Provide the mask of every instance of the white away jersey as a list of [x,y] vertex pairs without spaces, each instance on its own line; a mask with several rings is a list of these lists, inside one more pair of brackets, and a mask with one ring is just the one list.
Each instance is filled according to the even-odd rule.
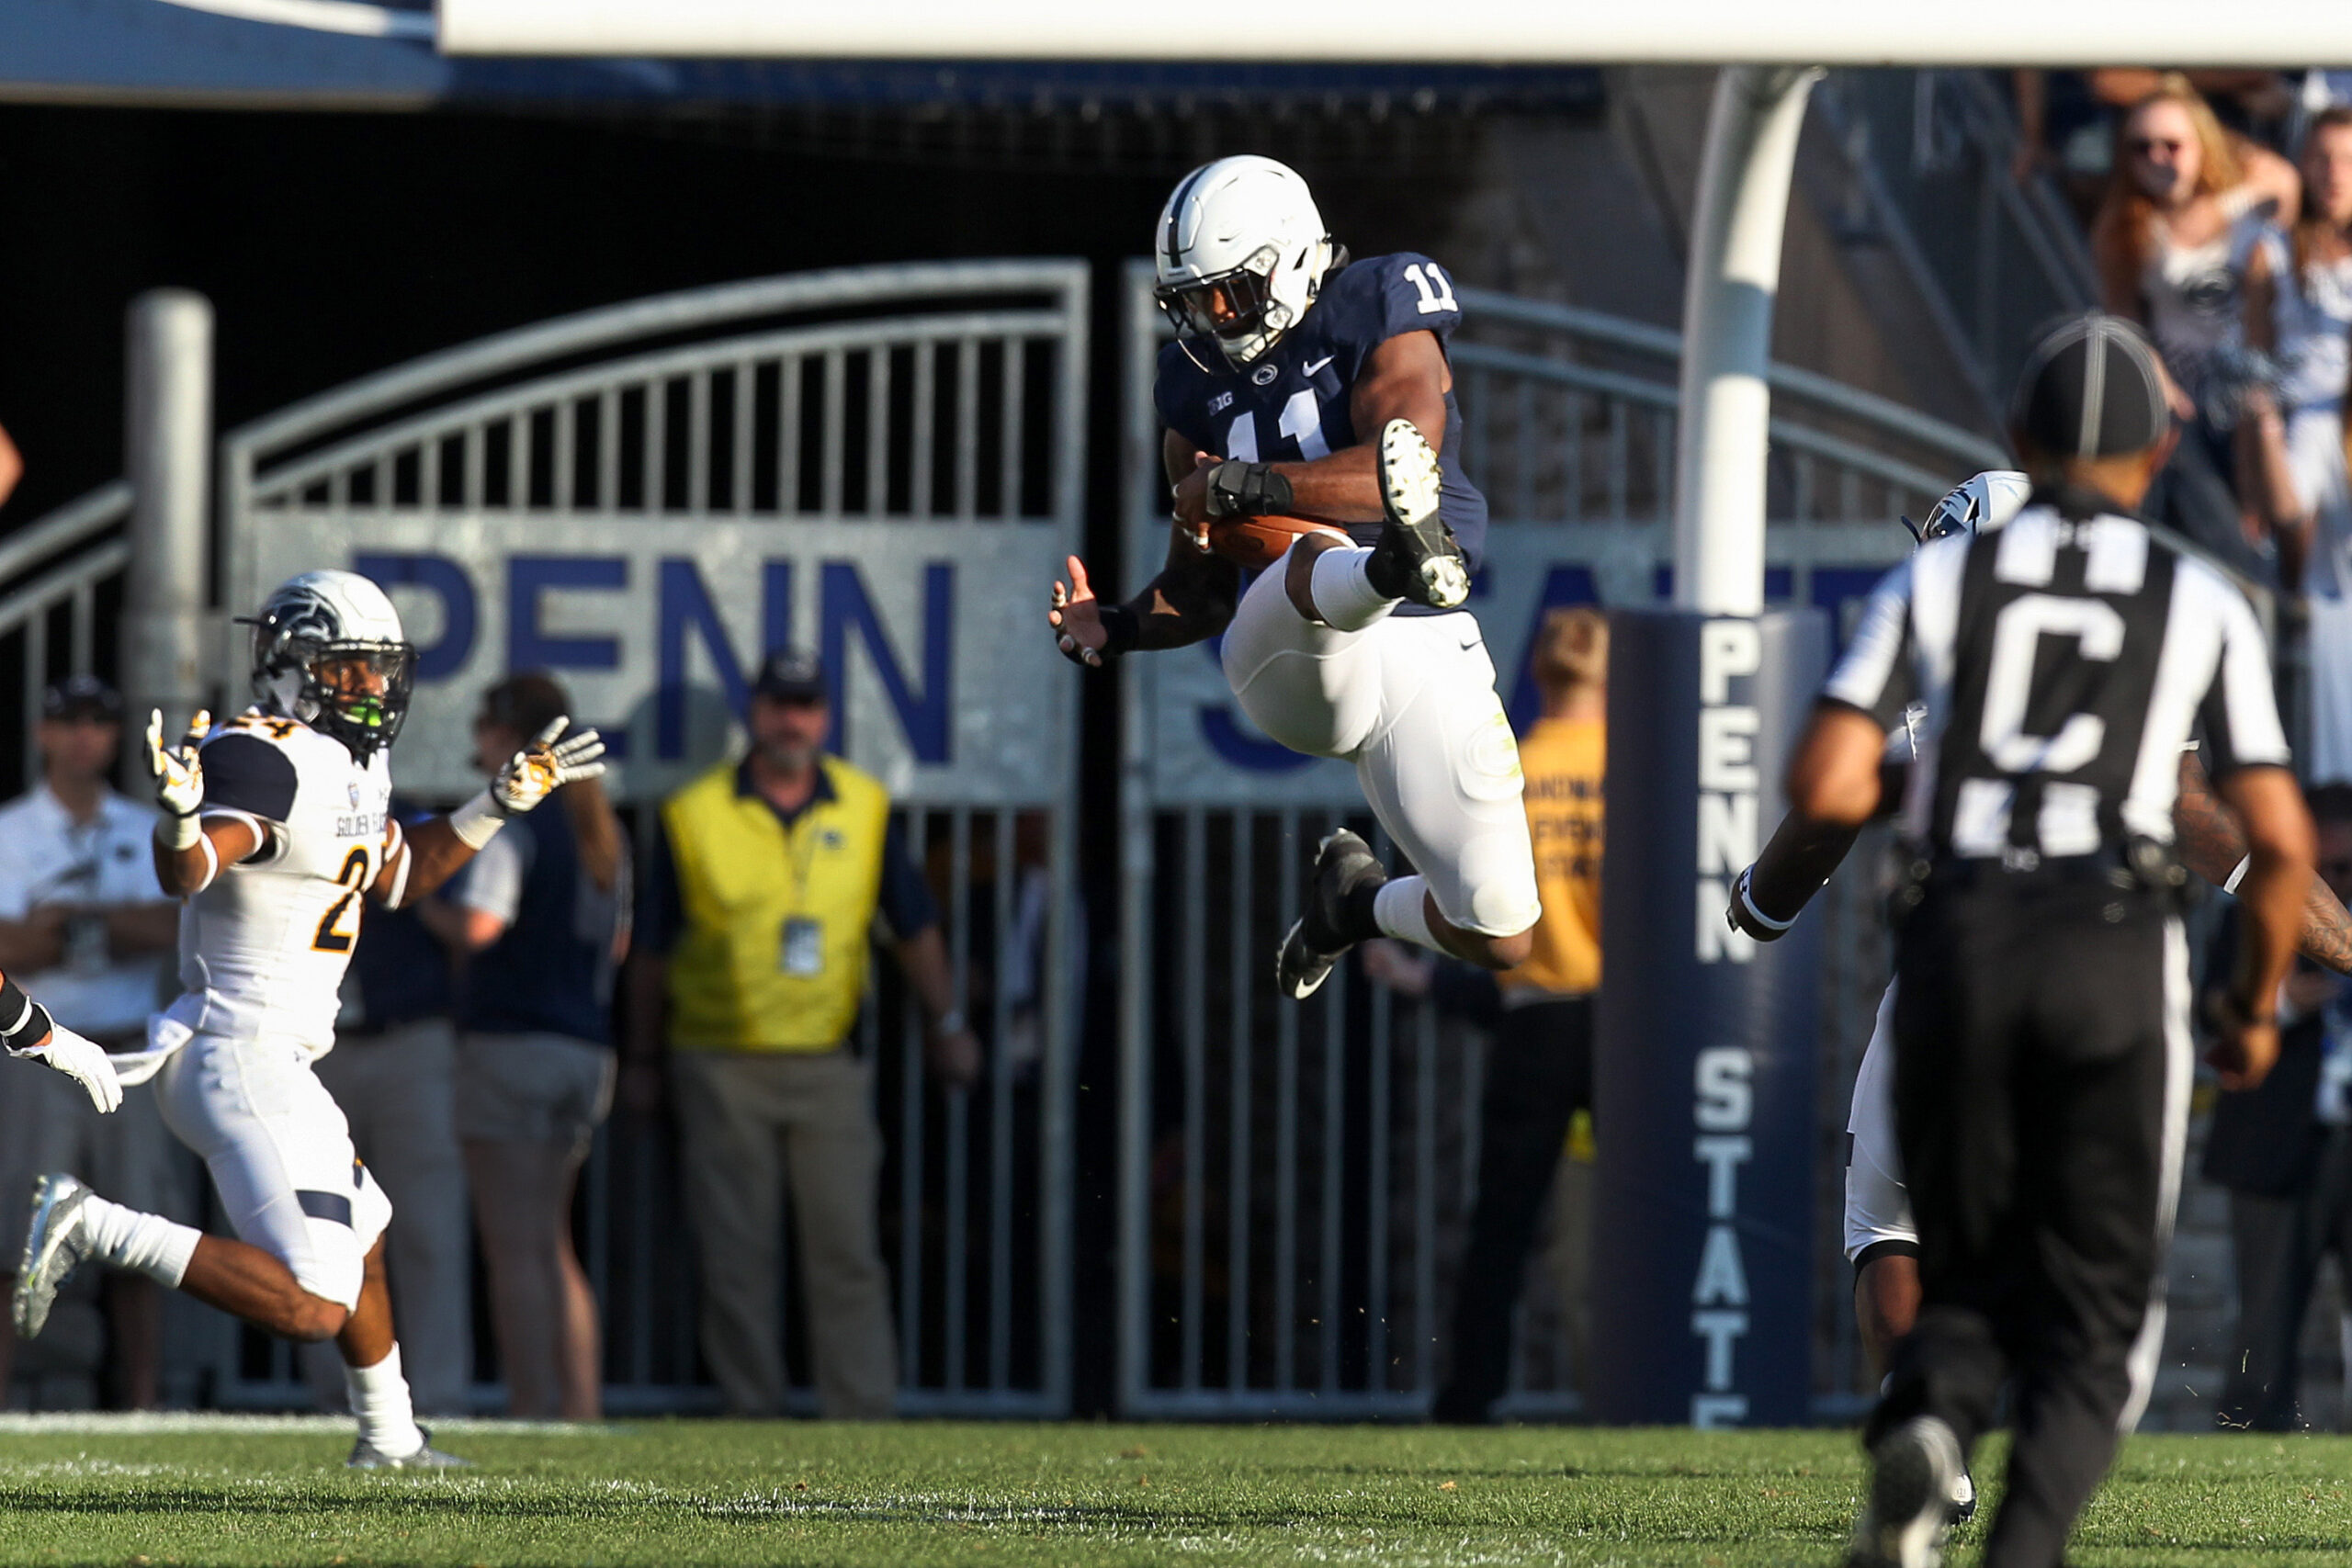
[[389,815],[390,785],[387,755],[379,750],[362,765],[337,741],[296,721],[252,709],[217,727],[202,744],[206,815],[239,817],[265,829],[268,846],[252,860],[226,868],[185,907],[180,928],[181,980],[188,995],[175,1010],[183,1021],[202,1032],[248,1040],[288,1040],[320,1055],[332,1047],[341,984],[358,933],[361,901],[397,840]]

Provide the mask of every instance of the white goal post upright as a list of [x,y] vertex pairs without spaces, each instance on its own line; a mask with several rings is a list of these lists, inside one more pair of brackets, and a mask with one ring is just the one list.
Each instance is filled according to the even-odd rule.
[[1714,93],[1697,193],[1686,281],[1674,513],[1674,602],[1679,609],[1753,616],[1762,610],[1771,333],[1790,186],[1804,111],[1818,69],[1740,65],[1722,71]]

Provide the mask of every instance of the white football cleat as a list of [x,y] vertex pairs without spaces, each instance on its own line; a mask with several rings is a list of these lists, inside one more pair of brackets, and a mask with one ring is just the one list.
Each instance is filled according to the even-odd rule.
[[33,1187],[31,1218],[12,1300],[12,1314],[18,1336],[29,1339],[40,1334],[60,1287],[89,1253],[89,1241],[79,1220],[92,1190],[70,1174],[56,1171],[37,1178]]
[[1396,418],[1383,429],[1375,447],[1375,464],[1385,523],[1365,569],[1367,581],[1380,593],[1442,611],[1456,608],[1469,597],[1470,582],[1465,556],[1441,514],[1442,476],[1438,457],[1412,422]]
[[1882,1438],[1870,1452],[1872,1471],[1869,1491],[1855,1527],[1847,1568],[1939,1568],[1964,1462],[1952,1427],[1938,1417],[1924,1416],[1906,1421]]
[[424,1439],[418,1449],[409,1454],[398,1456],[386,1454],[364,1437],[357,1439],[346,1463],[346,1468],[357,1470],[471,1468],[474,1462],[433,1448],[429,1428],[419,1427]]

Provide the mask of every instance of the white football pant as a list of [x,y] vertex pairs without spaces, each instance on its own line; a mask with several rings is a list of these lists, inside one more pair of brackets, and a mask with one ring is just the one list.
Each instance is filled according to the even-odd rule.
[[1301,617],[1284,592],[1287,555],[1250,584],[1223,640],[1221,662],[1244,714],[1271,738],[1296,752],[1352,761],[1364,796],[1381,825],[1428,884],[1442,916],[1456,928],[1493,936],[1513,936],[1535,924],[1540,909],[1515,739],[1495,689],[1495,672],[1475,617],[1467,614],[1419,616],[1387,615],[1359,632],[1341,632]]
[[391,1217],[390,1201],[356,1156],[344,1112],[316,1076],[309,1051],[290,1043],[244,1042],[198,1032],[164,1067],[161,1103],[167,1126],[203,1158],[238,1238],[284,1261],[305,1292],[351,1309],[359,1299],[366,1256]]
[[1896,1133],[1893,1097],[1894,1051],[1891,1030],[1896,987],[1891,980],[1884,993],[1855,1081],[1847,1129],[1850,1142],[1845,1178],[1844,1234],[1846,1258],[1853,1264],[1869,1247],[1884,1242],[1900,1243],[1916,1249],[1917,1235],[1907,1196]]

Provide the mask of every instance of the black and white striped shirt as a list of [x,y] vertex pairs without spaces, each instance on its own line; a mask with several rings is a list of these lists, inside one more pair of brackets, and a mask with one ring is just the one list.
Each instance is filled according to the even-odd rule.
[[2199,734],[2209,773],[2289,762],[2261,628],[2244,595],[2217,570],[2157,541],[2142,524],[2113,513],[2070,519],[2040,498],[2000,530],[1930,542],[1886,577],[1872,595],[1849,651],[1823,690],[1824,700],[1854,707],[1891,732],[1915,700],[1926,705],[1902,816],[1907,834],[1936,855],[2002,859],[2015,865],[2094,853],[2132,833],[2170,842],[2179,751]]

